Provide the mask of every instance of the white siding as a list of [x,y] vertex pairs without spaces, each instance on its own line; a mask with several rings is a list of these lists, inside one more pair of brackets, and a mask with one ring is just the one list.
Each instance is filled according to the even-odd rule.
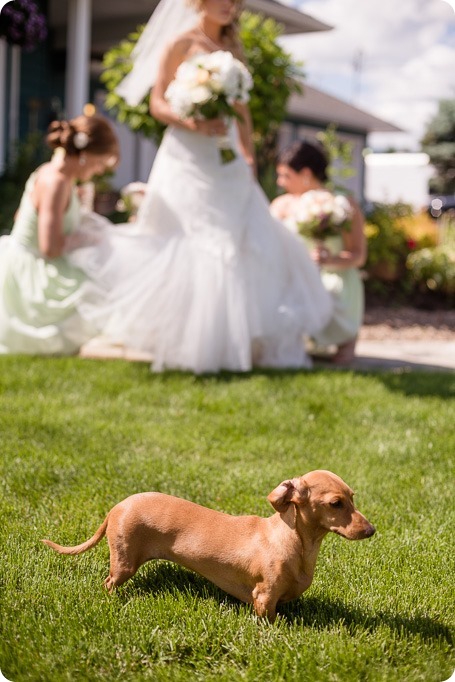
[[368,200],[389,203],[403,202],[410,204],[417,210],[427,206],[429,201],[429,195],[428,186],[430,178],[434,175],[434,168],[430,165],[428,155],[420,153],[386,153],[384,154],[369,154],[365,157],[366,171],[366,184],[365,193]]

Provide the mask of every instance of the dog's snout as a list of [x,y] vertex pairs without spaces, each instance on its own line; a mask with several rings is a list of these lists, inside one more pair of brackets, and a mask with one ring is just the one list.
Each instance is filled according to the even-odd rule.
[[367,538],[371,537],[375,534],[376,530],[375,528],[372,524],[368,524],[370,525],[365,529],[365,537]]

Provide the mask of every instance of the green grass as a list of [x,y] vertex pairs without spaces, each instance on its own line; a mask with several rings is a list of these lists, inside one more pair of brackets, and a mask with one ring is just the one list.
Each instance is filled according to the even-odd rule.
[[[313,682],[442,682],[453,672],[453,483],[455,374],[435,373],[273,372],[198,378],[183,374],[150,375],[147,365],[95,361],[1,357],[0,366],[1,502],[1,589],[0,670],[13,682],[150,680],[159,681],[201,680],[214,682],[295,680]],[[281,481],[317,468],[327,468],[339,474],[355,489],[358,507],[378,528],[373,539],[355,543],[330,535],[323,543],[312,587],[299,599],[283,607],[274,626],[256,619],[250,607],[234,600],[197,575],[167,562],[152,562],[142,567],[136,576],[110,596],[101,587],[108,570],[107,542],[78,557],[60,557],[39,542],[43,536],[65,544],[76,544],[90,536],[113,505],[132,493],[151,489],[174,494],[229,513],[270,515],[266,495]]]

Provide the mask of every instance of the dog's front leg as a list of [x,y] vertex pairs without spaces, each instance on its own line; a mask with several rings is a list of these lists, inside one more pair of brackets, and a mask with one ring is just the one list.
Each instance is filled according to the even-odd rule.
[[256,614],[260,617],[266,617],[272,624],[276,618],[276,612],[277,598],[270,589],[270,588],[263,584],[258,584],[253,591],[253,604]]

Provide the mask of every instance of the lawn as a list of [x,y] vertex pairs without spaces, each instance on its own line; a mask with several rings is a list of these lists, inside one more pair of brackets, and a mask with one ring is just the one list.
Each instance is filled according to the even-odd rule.
[[[157,682],[190,680],[271,682],[281,680],[313,682],[443,682],[453,672],[453,487],[455,374],[443,373],[353,373],[348,371],[276,372],[199,378],[186,374],[151,375],[146,364],[58,359],[0,357],[1,509],[1,620],[0,669],[13,682],[151,680]],[[249,606],[236,601],[199,576],[167,562],[150,562],[111,596],[101,587],[108,570],[107,542],[78,557],[61,557],[44,546],[39,538],[48,537],[63,544],[77,544],[90,536],[113,505],[134,492],[156,489],[234,514],[272,514],[266,495],[283,480],[317,468],[333,470],[355,489],[357,506],[378,529],[373,539],[353,543],[330,534],[322,546],[312,587],[299,599],[281,608],[275,625],[257,619]]]

